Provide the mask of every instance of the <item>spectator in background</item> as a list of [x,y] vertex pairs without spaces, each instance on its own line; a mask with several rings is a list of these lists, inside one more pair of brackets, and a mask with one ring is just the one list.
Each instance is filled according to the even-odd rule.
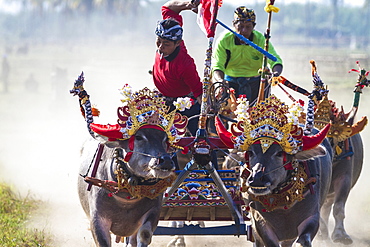
[[3,92],[6,93],[8,92],[9,81],[10,67],[8,60],[7,55],[5,55],[3,56],[2,65],[2,71],[1,78],[3,85]]
[[38,92],[38,86],[39,86],[37,81],[35,80],[34,75],[33,73],[30,73],[29,76],[24,83],[25,88],[27,92],[36,93]]

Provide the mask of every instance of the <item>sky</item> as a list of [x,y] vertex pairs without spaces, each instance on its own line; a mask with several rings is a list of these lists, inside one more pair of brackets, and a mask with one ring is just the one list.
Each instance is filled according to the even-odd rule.
[[[20,9],[20,2],[11,2],[4,0],[0,0],[0,9],[4,12],[13,13],[17,13]],[[287,4],[295,2],[307,3],[309,2],[314,3],[312,2],[323,3],[329,3],[332,1],[330,0],[275,0],[275,6],[279,7],[279,4]],[[265,0],[223,0],[224,3],[226,3],[238,6],[253,2],[254,3],[263,3],[267,1]],[[366,0],[340,0],[345,4],[343,5],[358,6],[363,6],[365,1]],[[163,1],[161,0],[154,0],[157,1]],[[164,3],[167,0],[163,0]]]
[[[330,0],[275,0],[275,1],[274,5],[278,7],[279,4],[287,4],[295,2],[306,3],[311,2],[311,3],[315,2],[320,3],[329,3],[332,1]],[[267,2],[264,0],[223,0],[224,3],[227,3],[235,5],[244,5],[248,3],[249,2],[260,3]],[[358,6],[363,6],[365,1],[366,0],[342,0],[345,5]]]

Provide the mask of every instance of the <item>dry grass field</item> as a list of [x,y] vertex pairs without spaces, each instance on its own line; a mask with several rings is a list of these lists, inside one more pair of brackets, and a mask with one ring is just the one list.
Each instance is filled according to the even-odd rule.
[[[76,183],[78,178],[79,152],[82,143],[89,135],[79,110],[78,99],[68,94],[81,70],[85,73],[85,88],[91,96],[91,101],[101,110],[101,117],[94,119],[100,123],[116,123],[116,108],[120,105],[118,89],[128,83],[136,89],[146,86],[153,87],[148,71],[152,65],[155,49],[154,45],[134,44],[115,43],[86,44],[82,45],[66,44],[57,46],[37,44],[29,46],[28,54],[10,53],[6,55],[10,65],[9,92],[5,93],[0,86],[0,135],[2,140],[0,146],[0,180],[15,185],[22,194],[32,193],[37,198],[45,201],[45,207],[40,208],[38,214],[32,216],[31,226],[51,233],[55,240],[54,247],[67,247],[93,246],[87,220],[79,204]],[[311,91],[312,86],[309,59],[316,60],[320,76],[329,87],[331,99],[335,100],[338,106],[343,105],[346,111],[351,110],[353,97],[352,91],[357,79],[357,73],[346,73],[350,68],[357,68],[355,62],[358,58],[364,68],[370,69],[370,63],[360,51],[354,54],[300,48],[290,49],[277,47],[285,62],[285,66],[283,75],[295,83]],[[352,246],[361,247],[370,246],[370,197],[369,184],[370,168],[368,164],[369,156],[366,152],[363,172],[358,183],[352,191],[347,204],[347,217],[345,222],[348,232],[356,242]],[[193,237],[188,236],[186,240],[189,246],[253,246],[243,235],[239,238],[230,236],[213,237],[209,236]],[[204,45],[188,46],[189,52],[193,54],[197,62],[200,75],[203,74],[203,62],[206,46],[206,41]],[[370,89],[364,88],[357,117],[370,116]],[[159,237],[155,236],[151,247],[164,247],[171,237]],[[370,131],[368,126],[362,133],[365,149],[370,147]],[[37,90],[27,89],[26,82],[32,73]],[[277,88],[272,88],[274,93],[290,104],[289,99]],[[316,241],[316,246],[329,246]],[[296,99],[302,96],[292,93]]]

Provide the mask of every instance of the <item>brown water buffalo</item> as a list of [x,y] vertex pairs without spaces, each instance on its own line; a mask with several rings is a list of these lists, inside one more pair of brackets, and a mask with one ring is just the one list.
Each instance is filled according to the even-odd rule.
[[331,237],[334,242],[338,242],[344,244],[352,244],[352,239],[346,232],[344,227],[345,209],[346,202],[349,195],[350,191],[356,183],[360,175],[362,169],[364,152],[362,140],[360,134],[357,134],[349,138],[350,150],[345,152],[343,156],[334,156],[332,178],[329,193],[321,211],[324,222],[321,223],[320,228],[321,237],[327,240],[329,235],[328,228],[328,220],[332,209],[335,221],[335,225]]
[[[87,191],[87,185],[82,177],[78,180],[78,188],[80,201],[85,212],[90,220],[90,226],[96,245],[100,247],[107,247],[111,246],[111,232],[117,236],[116,241],[129,236],[127,246],[133,247],[138,246],[142,247],[147,246],[151,243],[152,235],[157,226],[162,204],[163,190],[171,185],[171,175],[175,167],[170,156],[166,151],[168,146],[168,137],[165,132],[157,129],[149,128],[144,129],[139,129],[130,139],[124,140],[110,141],[106,143],[101,157],[101,161],[95,177],[101,181],[91,188],[91,191]],[[94,159],[94,154],[97,148],[98,142],[94,140],[89,142],[83,147],[82,154],[83,161],[80,172],[82,174],[86,174]],[[111,189],[117,185],[116,173],[118,163],[124,171],[124,175],[133,190]],[[150,196],[137,196],[132,192],[139,188]],[[125,154],[131,152],[131,157],[128,162],[122,162]],[[155,184],[163,183],[159,186]],[[150,198],[152,194],[155,198]],[[122,155],[118,154],[122,151]]]

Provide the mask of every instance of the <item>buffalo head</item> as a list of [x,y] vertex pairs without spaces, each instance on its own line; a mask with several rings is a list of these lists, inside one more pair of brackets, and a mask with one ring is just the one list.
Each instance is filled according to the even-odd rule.
[[104,143],[111,148],[121,148],[123,151],[122,157],[126,162],[128,172],[144,179],[157,178],[164,178],[170,176],[173,171],[174,171],[175,167],[170,154],[168,153],[169,145],[167,134],[162,130],[154,128],[141,128],[133,135],[129,139],[123,140],[113,140],[114,135],[120,135],[116,132],[111,130],[115,126],[92,124],[92,129],[97,133],[104,133],[104,136],[110,139]]
[[330,128],[330,123],[318,133],[311,136],[304,136],[302,127],[298,123],[299,114],[295,112],[290,113],[288,107],[273,95],[266,100],[250,109],[244,109],[242,105],[249,105],[245,102],[240,100],[240,106],[239,121],[231,126],[231,133],[226,130],[219,118],[215,120],[216,129],[223,142],[232,148],[236,148],[240,151],[245,151],[245,158],[248,172],[243,175],[248,178],[246,182],[249,193],[257,195],[266,195],[274,192],[274,190],[286,183],[288,179],[295,177],[290,174],[297,168],[296,160],[305,160],[326,154],[325,148],[319,145],[325,138]]
[[266,152],[263,152],[260,144],[253,144],[246,153],[246,157],[248,165],[249,175],[246,181],[246,184],[248,188],[248,193],[253,194],[257,196],[270,194],[276,191],[281,186],[288,182],[290,176],[297,164],[297,160],[304,161],[312,158],[326,155],[326,149],[321,145],[309,150],[299,152],[293,155],[285,153],[279,144],[272,144]]

